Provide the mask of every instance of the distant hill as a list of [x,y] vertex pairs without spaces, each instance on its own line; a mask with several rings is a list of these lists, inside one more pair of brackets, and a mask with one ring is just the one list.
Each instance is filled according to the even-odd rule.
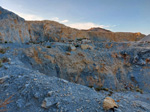
[[85,31],[90,31],[103,32],[112,32],[109,30],[98,27],[94,27],[96,28],[91,28],[87,30],[82,30]]
[[69,40],[74,40],[80,38],[86,38],[90,39],[94,41],[115,41],[119,42],[124,41],[137,41],[145,37],[145,35],[140,33],[136,33],[116,32],[112,32],[108,30],[101,28],[92,28],[88,30],[80,30],[69,27],[54,21],[45,20],[43,21],[25,21],[25,20],[14,13],[0,7],[0,42],[13,42],[23,43],[31,41],[36,42],[46,41],[50,40],[49,41],[61,42]]
[[150,41],[150,34],[146,36],[139,41],[143,42],[146,41]]

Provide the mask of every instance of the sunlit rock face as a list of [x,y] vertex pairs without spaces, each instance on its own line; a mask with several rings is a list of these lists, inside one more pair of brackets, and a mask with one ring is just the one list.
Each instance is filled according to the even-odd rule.
[[140,33],[127,33],[117,32],[117,33],[107,30],[100,28],[94,28],[87,30],[79,30],[72,28],[66,26],[57,22],[53,21],[47,21],[49,20],[41,21],[26,21],[22,18],[12,12],[6,10],[1,7],[0,8],[0,41],[3,42],[14,42],[23,43],[31,41],[36,42],[50,41],[57,42],[65,42],[69,40],[73,40],[81,38],[85,38],[89,39],[89,38],[94,41],[114,41],[118,42],[125,41],[135,41],[139,40],[145,36],[146,35],[144,35]]
[[69,40],[69,39],[74,40],[78,38],[89,38],[86,32],[71,28],[59,23],[53,21],[49,21],[47,20],[45,21],[26,21],[26,25],[27,24],[30,36],[30,38],[34,41],[40,42],[41,41],[46,41],[50,40],[48,41],[63,42]]
[[12,12],[6,10],[1,7],[0,8],[0,41],[3,42],[15,42],[22,43],[26,42],[30,40],[29,35],[29,33],[26,26],[25,21],[25,20]]

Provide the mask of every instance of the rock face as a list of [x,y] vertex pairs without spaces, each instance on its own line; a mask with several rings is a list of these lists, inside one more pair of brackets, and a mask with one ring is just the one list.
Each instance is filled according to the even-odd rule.
[[0,8],[0,13],[1,11],[0,16],[0,42],[15,42],[22,43],[26,42],[30,40],[29,35],[29,33],[26,26],[25,21],[25,20],[12,12],[6,10],[1,7]]
[[79,30],[73,29],[64,25],[58,23],[53,21],[26,21],[26,25],[27,24],[30,36],[31,39],[36,42],[46,41],[50,40],[48,41],[59,42],[57,41],[61,42],[68,41],[68,39],[70,39],[74,40],[76,38],[88,38],[88,35],[84,32]]
[[26,21],[22,18],[15,14],[0,7],[0,41],[3,42],[14,42],[25,43],[30,41],[36,43],[47,41],[64,42],[68,41],[68,39],[74,40],[80,38],[89,38],[94,41],[136,41],[146,36],[140,33],[117,33],[111,32],[107,30],[99,28],[94,28],[86,31],[74,29],[58,23],[53,21]]
[[148,35],[146,36],[139,41],[141,42],[150,42],[150,35]]

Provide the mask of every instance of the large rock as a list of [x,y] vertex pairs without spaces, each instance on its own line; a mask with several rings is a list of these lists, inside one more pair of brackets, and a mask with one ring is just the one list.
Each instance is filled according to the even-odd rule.
[[70,51],[75,51],[76,49],[76,47],[72,45],[70,45],[68,49]]
[[103,106],[104,110],[107,110],[117,108],[119,106],[115,103],[114,99],[110,98],[111,97],[107,97],[104,99]]
[[57,102],[54,97],[52,98],[53,97],[48,97],[43,100],[45,101],[43,101],[41,106],[44,108],[49,108],[49,107],[54,105],[58,103]]
[[24,43],[29,41],[30,40],[29,35],[29,33],[27,27],[25,23],[25,20],[12,12],[6,10],[1,7],[0,8],[0,13],[1,11],[0,16],[0,42],[13,42]]
[[81,48],[82,50],[89,49],[93,49],[93,47],[87,44],[81,44]]

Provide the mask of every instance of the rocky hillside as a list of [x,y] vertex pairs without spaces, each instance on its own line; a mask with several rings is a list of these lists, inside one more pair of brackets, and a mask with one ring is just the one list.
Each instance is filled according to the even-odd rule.
[[147,35],[147,36],[141,39],[140,42],[150,42],[150,35]]
[[110,32],[112,31],[108,30],[98,27],[93,27],[95,28],[91,28],[87,30],[82,30],[85,31],[98,32]]
[[0,46],[0,111],[17,112],[102,112],[107,110],[109,112],[140,112],[150,112],[150,73],[150,52],[149,48],[150,42],[141,40],[149,38],[140,33],[133,33],[113,32],[102,29],[79,30],[71,28],[53,21],[26,21],[15,14],[0,7],[0,37],[1,41]]
[[56,22],[52,21],[26,21],[22,18],[15,14],[0,7],[0,27],[1,25],[0,32],[0,36],[1,42],[6,42],[4,41],[11,42],[16,42],[23,43],[31,41],[35,42],[48,41],[46,40],[58,42],[68,41],[68,39],[74,40],[80,38],[89,38],[94,41],[98,41],[96,40],[103,41],[136,41],[146,36],[140,33],[117,33],[111,32],[107,30],[101,28],[101,31],[99,27],[99,29],[91,29],[87,31],[84,31],[71,28]]

